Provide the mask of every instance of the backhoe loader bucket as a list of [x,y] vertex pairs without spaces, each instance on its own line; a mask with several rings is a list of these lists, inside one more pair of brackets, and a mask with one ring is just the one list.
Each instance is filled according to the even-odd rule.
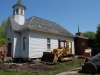
[[56,63],[58,59],[54,53],[50,52],[43,52],[42,61],[47,62],[49,62]]

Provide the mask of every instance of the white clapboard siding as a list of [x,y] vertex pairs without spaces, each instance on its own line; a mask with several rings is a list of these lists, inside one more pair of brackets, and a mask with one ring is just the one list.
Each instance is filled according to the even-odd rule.
[[19,33],[15,32],[14,35],[14,48],[13,52],[14,56],[12,57],[16,58],[20,58],[21,56],[21,35]]
[[58,39],[51,39],[51,50],[58,48]]
[[51,38],[50,39],[51,44],[50,42],[51,46],[51,51],[54,49],[58,48],[58,39],[65,40],[72,40],[73,42],[72,46],[73,44],[72,48],[73,46],[72,51],[74,55],[74,38],[62,36],[54,35],[45,33],[35,32],[30,32],[29,35],[30,35],[29,40],[29,58],[37,58],[42,57],[43,53],[43,52],[48,51],[47,46],[47,38]]
[[[13,58],[13,54],[14,42],[14,31],[12,29],[11,25],[9,23],[7,31],[7,36],[6,34],[7,38],[6,49],[8,52],[8,43],[11,43],[11,54]],[[10,40],[8,40],[9,37]]]
[[47,41],[43,38],[34,38],[30,37],[32,38],[28,40],[30,40],[29,45],[29,57],[32,58],[36,58],[34,57],[38,58],[36,57],[41,57],[41,55],[43,52],[44,51],[45,51],[47,47],[46,46],[47,42],[46,44]]
[[[29,32],[22,32],[21,35],[22,33],[21,38],[21,57],[24,58],[29,58]],[[26,37],[26,46],[25,50],[23,50],[23,37]]]

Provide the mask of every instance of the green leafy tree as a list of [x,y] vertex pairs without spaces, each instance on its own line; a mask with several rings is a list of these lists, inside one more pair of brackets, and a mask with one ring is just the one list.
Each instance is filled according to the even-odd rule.
[[98,24],[96,34],[96,39],[97,43],[99,43],[100,45],[100,24]]
[[5,32],[7,24],[7,20],[3,20],[1,25],[0,26],[0,46],[4,46],[6,43],[6,36]]
[[87,31],[83,33],[84,38],[85,37],[88,37],[90,39],[94,39],[95,41],[95,37],[96,33],[92,31]]

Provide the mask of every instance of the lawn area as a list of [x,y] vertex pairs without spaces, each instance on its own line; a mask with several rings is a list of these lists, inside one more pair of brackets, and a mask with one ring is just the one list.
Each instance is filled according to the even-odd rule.
[[[81,64],[83,61],[84,63],[84,59],[77,59],[75,58],[74,60],[61,63],[57,63],[56,65],[48,65],[47,64],[48,68],[43,70],[39,69],[40,68],[42,67],[37,66],[40,67],[35,71],[33,71],[36,69],[32,69],[34,70],[31,72],[29,71],[23,72],[16,72],[10,71],[9,73],[6,69],[6,71],[2,71],[1,69],[0,75],[55,75],[59,73],[67,71],[71,69],[81,67],[80,63]],[[79,75],[83,75],[85,74],[81,74]]]

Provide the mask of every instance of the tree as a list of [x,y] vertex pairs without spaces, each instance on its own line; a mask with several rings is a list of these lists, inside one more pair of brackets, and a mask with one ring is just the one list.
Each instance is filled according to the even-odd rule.
[[97,43],[99,43],[100,45],[100,24],[98,24],[96,34],[96,39]]
[[95,37],[96,33],[92,31],[87,31],[83,33],[84,38],[85,37],[89,37],[87,38],[91,39],[95,40]]
[[0,26],[0,46],[2,46],[6,44],[6,36],[5,32],[7,24],[7,20],[3,20],[1,25]]

